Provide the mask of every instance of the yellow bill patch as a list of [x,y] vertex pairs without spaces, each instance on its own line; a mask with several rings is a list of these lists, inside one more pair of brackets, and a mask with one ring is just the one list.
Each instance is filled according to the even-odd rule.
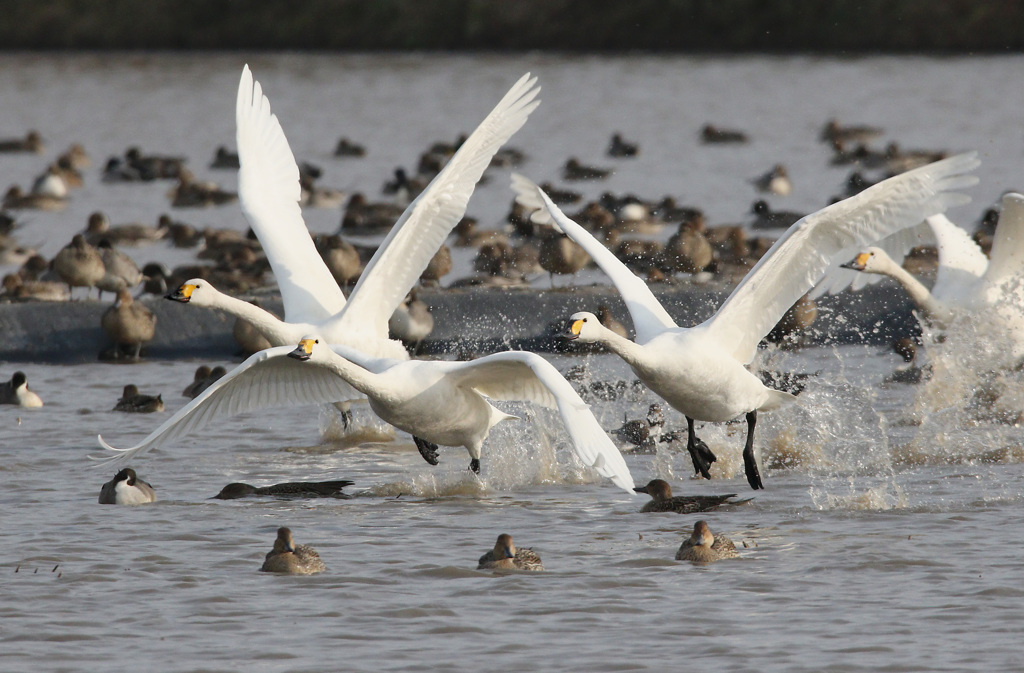
[[573,322],[571,326],[571,333],[577,336],[580,334],[584,320],[580,319]]
[[865,266],[867,262],[871,255],[866,252],[858,254],[854,261],[854,264],[861,267]]

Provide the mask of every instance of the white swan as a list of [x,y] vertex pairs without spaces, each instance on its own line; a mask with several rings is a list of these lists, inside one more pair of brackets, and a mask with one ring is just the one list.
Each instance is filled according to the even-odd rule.
[[[239,190],[241,204],[267,255],[282,294],[285,317],[283,321],[264,310],[216,290],[207,280],[195,279],[187,281],[167,298],[194,305],[216,308],[249,321],[273,346],[292,346],[307,334],[320,333],[330,342],[348,345],[372,355],[408,359],[404,345],[388,338],[388,320],[462,216],[476,184],[498,149],[520,128],[538,104],[536,80],[526,73],[508,92],[427,187],[404,211],[365,269],[347,301],[316,250],[301,216],[298,168],[282,128],[247,65],[243,68],[236,105],[237,140],[240,161]],[[330,402],[343,403],[362,396],[350,387]],[[347,424],[347,404],[339,407]]]
[[948,191],[976,184],[976,178],[961,174],[979,165],[974,154],[964,154],[891,178],[857,195],[805,217],[790,227],[746,276],[712,318],[692,328],[679,328],[646,285],[589,233],[562,213],[540,188],[522,176],[513,175],[512,184],[521,205],[538,210],[534,217],[553,222],[585,249],[616,285],[633,319],[637,339],[634,343],[604,328],[592,313],[574,313],[568,337],[587,342],[600,342],[625,360],[648,387],[687,417],[689,450],[696,471],[708,478],[714,454],[694,433],[694,420],[725,422],[745,414],[748,428],[743,456],[747,480],[753,489],[763,488],[753,449],[753,435],[758,411],[773,410],[793,399],[790,394],[770,389],[744,367],[754,358],[758,344],[785,312],[822,277],[834,257],[858,241],[873,241],[953,205],[968,202],[968,197]]
[[518,80],[426,188],[402,214],[365,269],[347,301],[316,250],[301,216],[298,168],[283,131],[259,85],[245,65],[240,81],[236,106],[237,140],[240,164],[239,194],[242,207],[267,255],[282,294],[284,321],[250,304],[219,292],[203,279],[190,279],[167,298],[199,306],[216,308],[251,322],[274,346],[293,345],[307,334],[320,334],[330,343],[346,344],[374,355],[404,359],[408,357],[401,343],[388,339],[388,320],[462,216],[476,184],[499,148],[521,127],[540,101],[534,100],[540,89],[528,73]]
[[1002,206],[993,241],[990,261],[965,231],[940,214],[929,217],[926,221],[937,243],[939,262],[935,284],[931,291],[900,265],[881,247],[870,247],[843,266],[861,272],[891,277],[904,288],[924,318],[939,328],[945,328],[956,315],[994,308],[1007,319],[1019,350],[1024,351],[1024,315],[1017,294],[1021,290],[1011,284],[1024,274],[1024,194],[1008,193],[1002,197]]
[[466,362],[399,360],[373,357],[349,347],[325,344],[321,338],[302,338],[297,347],[274,347],[253,355],[165,422],[140,444],[130,449],[115,449],[98,438],[102,447],[119,454],[102,462],[122,462],[197,429],[221,417],[268,406],[285,407],[334,401],[351,386],[366,395],[374,412],[385,421],[413,435],[418,449],[427,461],[437,465],[437,445],[464,446],[471,455],[470,469],[479,472],[481,447],[491,428],[500,421],[516,418],[493,407],[485,398],[527,401],[558,409],[579,459],[630,493],[635,485],[623,458],[588,408],[568,382],[541,356],[527,352],[503,352]]

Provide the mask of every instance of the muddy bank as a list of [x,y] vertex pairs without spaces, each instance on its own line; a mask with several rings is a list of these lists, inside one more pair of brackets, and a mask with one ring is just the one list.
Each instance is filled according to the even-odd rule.
[[[422,347],[423,353],[446,353],[483,354],[511,349],[562,352],[576,347],[555,337],[551,324],[581,310],[594,310],[603,303],[628,327],[632,326],[619,294],[610,287],[596,286],[566,290],[494,289],[424,290],[419,295],[435,316],[435,331]],[[0,359],[13,362],[91,362],[112,345],[100,327],[100,317],[110,303],[82,301],[66,303],[35,302],[0,304]],[[809,345],[862,342],[888,344],[895,336],[919,331],[904,293],[890,286],[875,286],[859,292],[820,298],[818,319],[803,340]],[[239,354],[232,333],[234,319],[219,312],[183,305],[155,297],[140,299],[158,315],[156,338],[142,350],[146,359],[228,358]],[[713,283],[706,286],[687,285],[655,287],[655,293],[680,325],[692,325],[709,318],[730,289]],[[280,296],[261,293],[259,297],[264,306],[281,314]]]

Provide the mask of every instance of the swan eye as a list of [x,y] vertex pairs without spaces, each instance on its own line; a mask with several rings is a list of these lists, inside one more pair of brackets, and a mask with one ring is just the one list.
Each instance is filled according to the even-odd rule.
[[314,344],[320,344],[319,339],[315,339],[317,340],[314,340]]

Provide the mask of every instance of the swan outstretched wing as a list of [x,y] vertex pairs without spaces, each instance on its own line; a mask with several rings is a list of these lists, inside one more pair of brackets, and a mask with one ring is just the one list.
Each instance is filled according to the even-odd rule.
[[294,347],[282,346],[268,349],[255,354],[215,383],[161,425],[138,445],[125,449],[116,449],[98,436],[100,446],[117,454],[109,457],[102,457],[100,464],[122,463],[155,447],[163,445],[204,427],[217,420],[252,410],[270,407],[287,407],[349,400],[362,396],[342,379],[327,369],[287,357]]
[[294,323],[320,323],[339,312],[345,305],[344,295],[316,249],[302,217],[299,202],[301,192],[298,167],[278,119],[271,111],[269,102],[247,66],[243,68],[236,105],[237,143],[240,164],[239,177],[239,195],[242,209],[261,243],[281,291],[284,308],[284,321]]
[[938,251],[938,266],[936,279],[931,291],[933,296],[944,302],[963,300],[966,293],[974,290],[978,280],[984,275],[989,265],[989,260],[966,231],[949,220],[945,215],[940,213],[929,217],[926,221],[934,234]]
[[637,276],[609,250],[586,230],[563,213],[537,185],[524,176],[513,173],[511,186],[516,193],[516,201],[528,209],[535,209],[531,219],[540,224],[549,224],[559,229],[584,249],[612,281],[621,295],[633,321],[637,342],[642,344],[666,330],[677,326],[643,280]]
[[634,481],[620,452],[600,425],[586,404],[558,371],[542,357],[534,353],[517,351],[498,353],[467,362],[437,364],[446,366],[448,376],[488,397],[504,400],[528,401],[558,410],[576,453],[583,463],[596,469],[599,474],[612,480],[617,486],[633,494]]
[[1003,196],[1002,207],[995,233],[991,253],[991,261],[985,276],[989,283],[997,286],[1014,277],[1024,273],[1024,195],[1011,192]]
[[383,339],[388,335],[388,319],[413,286],[443,242],[464,214],[475,187],[494,155],[507,140],[524,125],[529,115],[538,105],[536,79],[527,73],[509,91],[464,143],[430,184],[406,209],[367,265],[351,294],[344,310],[324,331],[333,331],[336,321],[342,321],[345,327],[372,330]]
[[711,336],[739,361],[746,363],[752,360],[758,344],[789,308],[819,280],[838,254],[847,252],[851,247],[872,243],[900,229],[917,225],[921,221],[952,206],[969,202],[969,197],[952,191],[976,184],[978,178],[964,174],[979,165],[975,153],[966,153],[925,166],[885,180],[852,197],[831,205],[798,221],[788,229],[745,277],[714,316],[703,324]]

